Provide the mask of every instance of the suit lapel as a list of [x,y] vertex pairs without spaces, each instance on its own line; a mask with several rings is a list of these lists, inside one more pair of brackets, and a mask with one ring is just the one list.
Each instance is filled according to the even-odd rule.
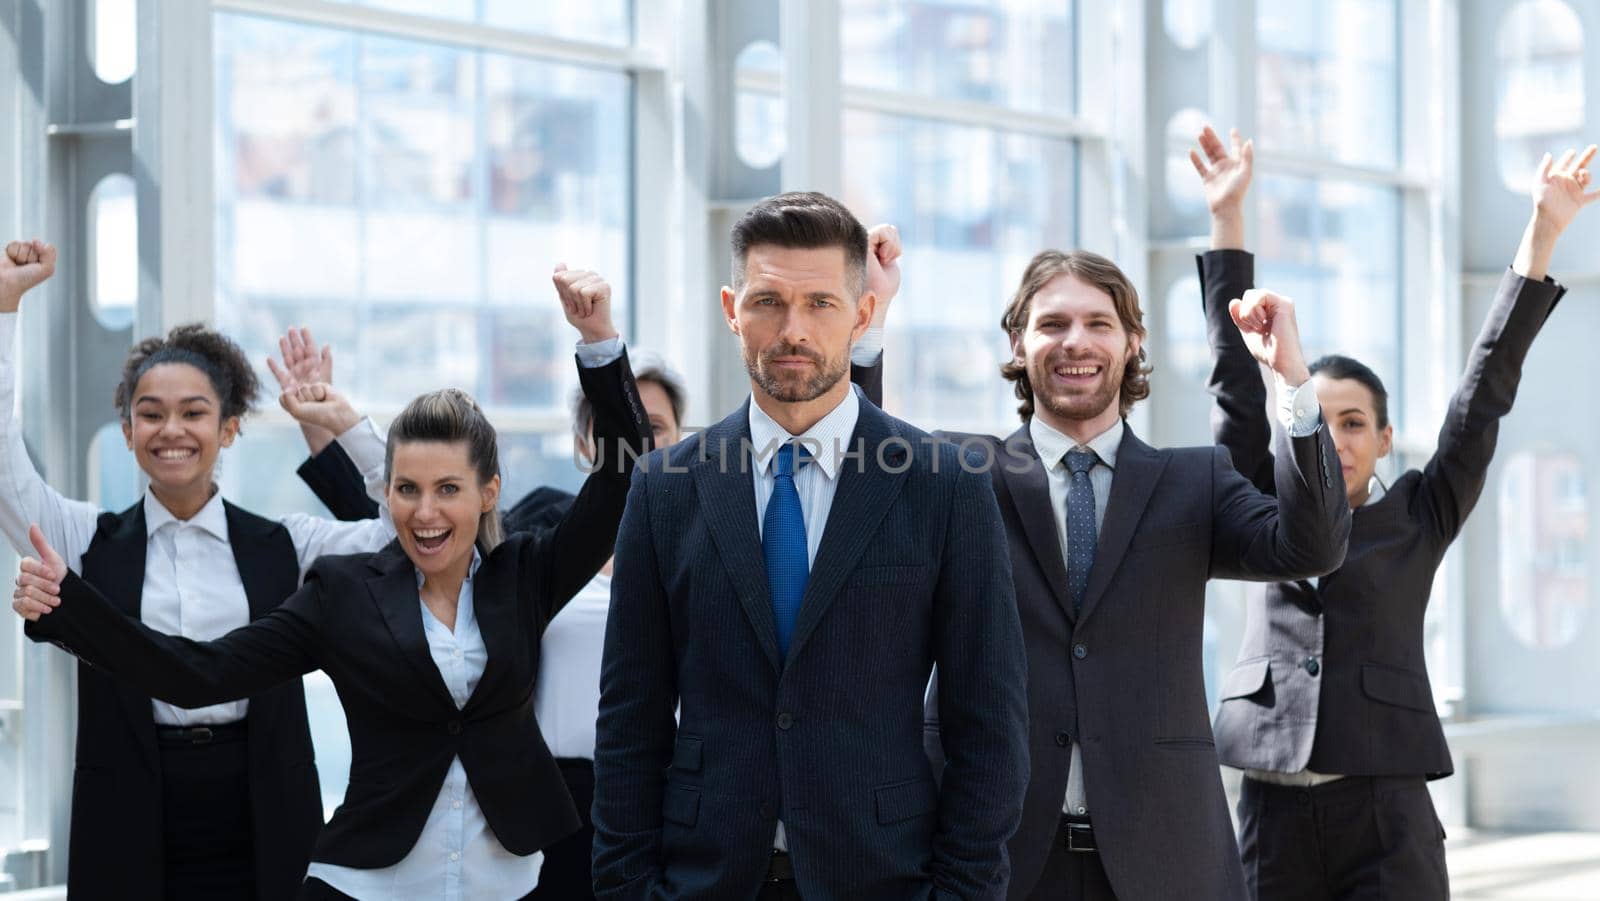
[[516,650],[514,643],[521,632],[516,627],[516,613],[522,601],[515,584],[516,574],[508,564],[515,558],[514,554],[484,555],[472,582],[474,616],[486,650],[486,666],[463,710],[472,710],[480,698],[492,696],[494,682],[502,680],[515,659]]
[[250,620],[254,621],[265,615],[289,597],[297,588],[298,562],[294,557],[292,542],[285,531],[280,542],[272,542],[274,532],[283,528],[278,524],[249,514],[224,500],[229,542],[246,594]]
[[[86,579],[96,586],[123,614],[136,621],[140,619],[147,558],[148,532],[142,499],[115,518],[114,528],[106,529],[107,517],[103,515],[100,522],[101,530],[85,557],[82,565]],[[116,681],[114,692],[137,736],[138,742],[150,765],[159,773],[160,757],[157,745],[151,698],[121,681]]]
[[[905,446],[885,443],[895,436],[890,419],[871,403],[861,403],[850,450],[864,452],[860,458],[842,460],[833,501],[798,614],[789,654],[795,657],[833,603],[842,584],[851,572],[902,486],[909,470],[905,460]],[[877,465],[881,449],[884,466]]]
[[1090,617],[1126,552],[1137,525],[1152,496],[1153,490],[1168,459],[1140,440],[1127,428],[1116,454],[1116,463],[1108,502],[1097,543],[1096,557],[1090,575],[1079,624]]
[[1010,458],[1000,463],[1001,483],[1017,513],[1029,545],[1057,602],[1069,619],[1073,618],[1070,601],[1066,594],[1068,574],[1061,550],[1060,535],[1050,494],[1047,472],[1032,443],[1028,425],[1024,426],[1006,440],[1002,454]]
[[751,456],[745,451],[750,439],[748,401],[740,410],[702,434],[700,459],[690,467],[705,523],[722,562],[762,648],[775,670],[782,670],[775,625],[756,519]]
[[396,540],[373,557],[369,565],[378,573],[366,582],[369,592],[403,657],[436,698],[455,710],[455,704],[431,656],[423,624],[415,570]]

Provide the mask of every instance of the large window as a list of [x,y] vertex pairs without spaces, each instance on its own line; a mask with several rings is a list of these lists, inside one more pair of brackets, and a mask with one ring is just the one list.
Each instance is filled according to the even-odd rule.
[[[629,77],[623,73],[237,15],[217,16],[217,313],[220,324],[263,361],[287,326],[306,325],[335,348],[336,382],[370,410],[391,412],[420,392],[445,385],[466,388],[483,403],[504,433],[508,497],[542,483],[573,484],[578,478],[564,433],[568,401],[576,381],[571,355],[574,333],[563,321],[548,279],[557,260],[603,272],[613,284],[624,323],[630,288]],[[239,468],[277,470],[296,454],[297,431],[281,421],[259,425],[239,453],[276,465]],[[284,485],[253,478],[238,487],[242,504],[267,511],[285,506]]]
[[[1045,247],[1073,247],[1077,204],[1076,144],[1048,127],[1051,121],[1068,122],[1075,106],[1072,2],[950,4],[909,0],[843,0],[841,69],[850,108],[843,115],[844,199],[865,222],[894,222],[901,230],[906,249],[905,282],[886,337],[885,401],[892,412],[928,426],[1009,433],[1016,427],[1016,400],[998,370],[1011,353],[998,316],[1032,254]],[[924,117],[888,111],[907,107],[944,111]],[[1013,125],[1003,120],[1013,110],[1031,114]]]

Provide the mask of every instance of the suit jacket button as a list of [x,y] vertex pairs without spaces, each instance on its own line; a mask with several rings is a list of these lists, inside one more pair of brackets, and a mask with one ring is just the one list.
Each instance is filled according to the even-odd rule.
[[774,805],[769,802],[763,802],[760,807],[759,812],[761,817],[766,820],[776,819],[776,811]]
[[781,712],[777,718],[777,725],[782,730],[787,730],[791,728],[794,723],[794,717],[789,712]]
[[448,723],[446,728],[448,733],[451,735],[457,735],[461,734],[463,728],[461,720],[453,720]]
[[1055,736],[1055,743],[1060,747],[1066,747],[1070,745],[1070,736],[1068,732],[1064,731],[1058,731]]
[[1303,667],[1310,676],[1315,677],[1320,673],[1320,665],[1317,659],[1313,657],[1308,657],[1303,663]]
[[1074,657],[1080,660],[1085,659],[1088,655],[1088,650],[1085,644],[1079,643],[1074,646],[1073,652]]

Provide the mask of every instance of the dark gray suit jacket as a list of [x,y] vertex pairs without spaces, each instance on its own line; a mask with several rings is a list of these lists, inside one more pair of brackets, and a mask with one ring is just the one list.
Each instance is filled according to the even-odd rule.
[[[604,656],[595,766],[595,884],[600,898],[754,898],[765,875],[777,821],[783,821],[799,889],[806,899],[1000,898],[1008,878],[1005,844],[1018,823],[1027,771],[1023,644],[998,511],[983,474],[964,471],[956,450],[862,402],[852,447],[865,446],[863,458],[845,461],[786,660],[779,658],[748,460],[748,411],[743,408],[703,434],[646,458],[637,470],[619,538]],[[935,662],[956,686],[941,699],[948,764],[937,787],[922,742],[923,692]]]
[[[1027,646],[1030,778],[1021,824],[1009,845],[1013,871],[1010,898],[1026,898],[1036,888],[1061,816],[1074,741],[1081,742],[1085,781],[1097,845],[1113,889],[1121,901],[1164,901],[1175,898],[1232,899],[1244,897],[1243,877],[1208,718],[1201,651],[1206,581],[1212,578],[1264,580],[1323,574],[1343,558],[1350,518],[1327,430],[1285,442],[1276,474],[1279,499],[1263,495],[1238,474],[1222,448],[1155,449],[1127,430],[1121,443],[1082,612],[1074,619],[1045,469],[1024,426],[1004,441],[988,436],[950,435],[967,448],[985,448],[998,463],[990,470],[1008,541],[1010,562]],[[950,690],[956,676],[940,669],[939,694]]]
[[[1553,281],[1534,282],[1507,272],[1450,404],[1435,453],[1423,469],[1404,472],[1379,501],[1355,510],[1346,562],[1315,586],[1309,581],[1278,582],[1252,594],[1247,605],[1246,631],[1237,666],[1223,681],[1216,730],[1222,763],[1236,767],[1285,772],[1304,770],[1346,775],[1449,775],[1453,770],[1425,666],[1424,619],[1436,569],[1481,493],[1497,440],[1499,420],[1510,410],[1530,344],[1565,290]],[[1271,491],[1272,455],[1262,376],[1228,315],[1227,302],[1253,286],[1253,256],[1241,251],[1212,251],[1199,259],[1214,364],[1209,388],[1218,400],[1212,421],[1218,443],[1230,450],[1235,465],[1261,489]]]

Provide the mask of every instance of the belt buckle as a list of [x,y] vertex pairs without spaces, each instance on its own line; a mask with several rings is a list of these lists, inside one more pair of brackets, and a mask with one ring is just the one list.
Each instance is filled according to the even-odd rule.
[[1068,851],[1075,852],[1096,852],[1097,848],[1094,841],[1093,828],[1087,824],[1068,823],[1066,831],[1066,846]]
[[186,730],[186,737],[191,744],[198,745],[210,744],[214,739],[214,733],[210,728],[203,726],[198,726]]

